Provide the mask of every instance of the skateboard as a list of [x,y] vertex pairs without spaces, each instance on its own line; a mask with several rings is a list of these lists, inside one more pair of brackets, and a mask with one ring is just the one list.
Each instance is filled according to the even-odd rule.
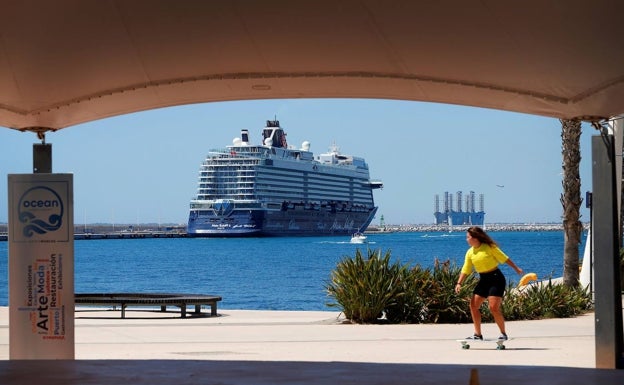
[[470,349],[471,344],[474,343],[492,343],[492,342],[496,344],[496,349],[499,350],[505,350],[505,343],[511,340],[512,339],[504,340],[492,339],[476,340],[462,339],[458,339],[460,340],[455,340],[461,343],[462,350],[463,349]]

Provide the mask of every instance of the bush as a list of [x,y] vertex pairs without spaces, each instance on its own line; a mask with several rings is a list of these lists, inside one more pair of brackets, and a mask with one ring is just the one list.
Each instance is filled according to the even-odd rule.
[[469,303],[468,293],[471,293],[476,282],[471,276],[465,281],[459,296],[454,291],[455,285],[459,277],[461,269],[448,261],[441,263],[436,259],[433,270],[423,268],[418,265],[409,270],[402,281],[404,295],[395,302],[393,307],[387,308],[387,317],[390,322],[417,323],[448,323],[465,322],[470,320]]
[[[453,291],[462,269],[448,261],[441,263],[436,259],[433,269],[417,266],[410,268],[396,263],[390,264],[390,250],[382,255],[381,250],[369,251],[366,259],[358,248],[354,258],[344,257],[332,273],[326,288],[328,295],[336,301],[327,305],[342,308],[346,318],[356,323],[375,323],[381,321],[395,323],[458,323],[471,322],[469,307],[469,301],[477,281],[475,274],[466,278],[459,295]],[[528,286],[522,291],[516,289],[513,282],[508,285],[507,293],[502,303],[502,310],[506,320],[513,320],[561,317],[569,317],[583,313],[592,308],[591,292],[580,287],[573,288],[563,285],[554,285],[550,280],[547,284],[537,284]],[[493,321],[486,302],[482,308],[483,322]]]
[[330,303],[329,306],[340,306],[348,319],[360,323],[371,323],[376,322],[380,319],[387,308],[391,307],[404,295],[402,281],[406,268],[396,263],[391,265],[389,250],[383,257],[380,250],[373,251],[369,249],[367,259],[363,257],[361,252],[358,248],[353,259],[346,257],[339,263],[335,271],[333,271],[329,282],[326,287],[328,294],[334,298],[337,303]]
[[430,315],[428,321],[436,323],[454,323],[467,322],[471,320],[469,304],[471,294],[477,282],[473,275],[468,276],[463,282],[460,293],[455,293],[455,287],[461,272],[461,268],[452,263],[448,260],[441,264],[436,258],[434,265],[433,272],[434,278],[437,283],[437,287],[430,287],[434,290],[424,294],[433,298],[433,303],[429,306]]
[[592,298],[588,288],[584,288],[580,285],[575,287],[571,287],[561,284],[553,284],[550,279],[547,283],[536,284],[526,287],[524,291],[510,290],[502,304],[503,315],[508,320],[518,320],[552,318],[565,318],[575,316],[583,313],[589,310],[593,307]]
[[431,271],[416,266],[410,269],[403,269],[400,282],[402,294],[385,309],[386,317],[390,323],[417,323],[426,322],[429,317],[429,309],[431,305],[430,298],[423,294],[429,290],[431,285],[437,285]]

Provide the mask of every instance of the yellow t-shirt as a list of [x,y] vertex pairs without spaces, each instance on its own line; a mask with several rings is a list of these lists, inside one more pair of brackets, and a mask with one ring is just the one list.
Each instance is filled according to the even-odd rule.
[[473,267],[479,273],[494,270],[498,265],[506,262],[509,258],[501,249],[496,246],[492,246],[482,243],[478,248],[470,247],[466,253],[465,257],[465,261],[463,266],[461,272],[467,275],[471,273]]

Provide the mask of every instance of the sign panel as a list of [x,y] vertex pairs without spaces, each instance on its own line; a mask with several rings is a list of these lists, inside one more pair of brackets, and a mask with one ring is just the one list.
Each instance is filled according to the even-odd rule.
[[13,174],[8,176],[9,202],[9,359],[74,359],[74,293],[73,174]]

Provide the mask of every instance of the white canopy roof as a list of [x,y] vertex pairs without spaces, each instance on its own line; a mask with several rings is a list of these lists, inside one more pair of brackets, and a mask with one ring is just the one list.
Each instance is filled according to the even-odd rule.
[[447,1],[302,0],[237,1],[233,0],[188,1],[164,0],[29,0],[25,1],[2,1],[0,16],[0,126],[18,129],[60,128],[115,115],[168,106],[202,102],[251,99],[332,97],[382,98],[438,102],[499,109],[562,118],[598,119],[624,114],[624,2],[616,0],[521,1],[477,0]]

